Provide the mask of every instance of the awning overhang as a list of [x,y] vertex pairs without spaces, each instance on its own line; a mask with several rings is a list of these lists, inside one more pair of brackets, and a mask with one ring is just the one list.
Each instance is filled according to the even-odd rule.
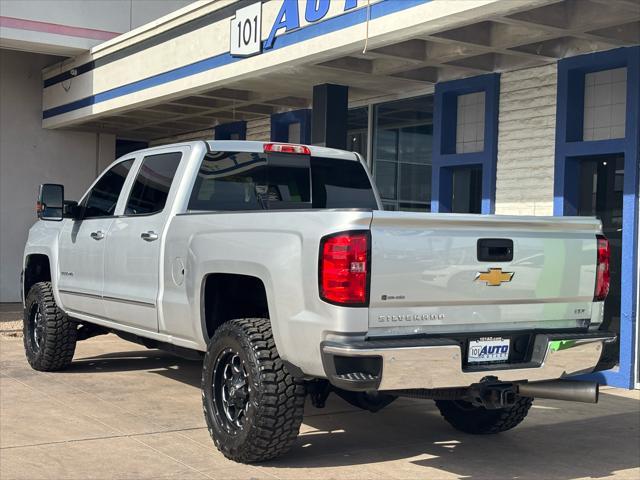
[[[365,0],[332,2],[324,18],[311,23],[305,20],[305,0],[298,2],[299,29],[279,29],[272,48],[246,58],[230,56],[230,26],[237,9],[256,2],[242,0],[238,2],[201,2],[112,40],[86,54],[44,71],[43,124],[46,128],[66,128],[114,133],[122,138],[152,140],[211,128],[220,123],[265,118],[280,111],[311,107],[313,85],[331,83],[349,86],[349,101],[352,106],[378,99],[408,96],[432,91],[436,82],[551,63],[565,57],[640,43],[640,5],[634,0],[468,0],[460,3],[443,0],[372,0],[370,8]],[[266,40],[282,9],[282,0],[262,3],[262,41]]]

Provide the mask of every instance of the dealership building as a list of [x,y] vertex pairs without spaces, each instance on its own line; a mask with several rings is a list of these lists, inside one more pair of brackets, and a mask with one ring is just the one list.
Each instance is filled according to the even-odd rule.
[[[19,302],[20,258],[28,228],[35,219],[32,207],[39,182],[64,183],[68,197],[78,199],[93,178],[118,156],[143,147],[194,139],[239,139],[318,144],[357,151],[367,160],[386,210],[528,215],[598,215],[612,246],[612,284],[605,308],[606,327],[619,333],[616,367],[595,375],[612,386],[638,386],[638,255],[640,152],[640,3],[636,0],[211,0],[196,2],[104,1],[90,2],[52,1],[61,7],[11,12],[14,2],[0,1],[0,122],[0,302]],[[71,4],[85,4],[67,16]]]

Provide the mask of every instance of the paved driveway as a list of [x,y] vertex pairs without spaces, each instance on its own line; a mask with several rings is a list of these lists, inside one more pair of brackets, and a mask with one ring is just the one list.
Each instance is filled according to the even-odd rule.
[[477,479],[530,478],[549,480],[610,477],[640,479],[640,392],[607,391],[598,406],[552,401],[536,401],[525,424],[503,435],[482,437],[460,434],[443,422],[431,401],[400,400],[377,414],[355,410],[334,396],[326,409],[307,408],[301,435],[293,450],[283,459],[258,466],[238,465],[223,458],[210,441],[202,416],[199,385],[201,365],[123,341],[111,334],[79,343],[73,366],[65,372],[50,374],[31,371],[23,357],[21,339],[0,337],[0,358],[1,362],[0,479],[176,478],[182,479],[285,478],[420,479],[465,478]]

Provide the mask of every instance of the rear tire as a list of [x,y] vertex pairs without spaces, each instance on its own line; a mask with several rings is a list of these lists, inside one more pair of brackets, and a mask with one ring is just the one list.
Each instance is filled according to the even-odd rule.
[[533,399],[528,397],[519,397],[513,406],[500,409],[490,410],[480,406],[475,406],[468,402],[455,400],[437,400],[436,404],[443,418],[455,428],[466,433],[475,434],[492,434],[499,433],[514,428],[524,420],[532,404]]
[[66,314],[60,310],[55,302],[51,282],[39,282],[32,286],[26,298],[23,322],[23,339],[26,358],[33,369],[40,371],[55,371],[65,369],[71,362],[74,354],[77,338],[77,324],[68,318]]
[[260,318],[231,320],[219,327],[210,341],[203,365],[202,388],[204,414],[210,434],[218,450],[229,459],[244,463],[262,462],[280,456],[289,450],[297,437],[303,417],[305,394],[304,384],[289,374],[279,356],[273,339],[269,320]]

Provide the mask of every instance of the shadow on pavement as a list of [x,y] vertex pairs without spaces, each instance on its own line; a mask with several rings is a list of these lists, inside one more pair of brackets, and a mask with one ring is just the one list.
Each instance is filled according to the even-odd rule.
[[[292,451],[283,458],[263,464],[267,468],[307,469],[361,465],[399,461],[399,468],[407,468],[407,458],[414,469],[407,475],[416,474],[415,467],[430,467],[468,478],[543,478],[549,480],[560,480],[586,477],[603,479],[617,471],[640,467],[640,413],[638,400],[604,394],[599,405],[588,405],[565,402],[536,402],[527,419],[516,429],[499,435],[475,436],[461,433],[453,429],[441,419],[433,403],[429,401],[400,400],[376,414],[354,410],[333,394],[325,410],[306,407],[303,431]],[[93,372],[148,371],[200,388],[201,362],[182,359],[158,350],[140,350],[105,354],[76,360],[67,371],[72,373]]]
[[[350,466],[410,459],[412,464],[446,471],[465,478],[536,478],[552,480],[608,477],[617,471],[640,467],[640,440],[638,436],[640,417],[637,400],[603,396],[606,400],[594,408],[602,408],[598,417],[568,420],[559,418],[553,423],[539,424],[545,413],[534,410],[522,425],[511,431],[496,435],[475,436],[458,432],[445,423],[432,402],[424,401],[424,408],[389,408],[378,413],[357,412],[337,417],[329,415],[305,416],[305,424],[316,429],[312,435],[303,435],[290,454],[269,464],[274,467],[307,468]],[[625,404],[630,411],[625,413],[607,414],[607,406],[612,403]],[[565,410],[571,410],[572,404],[566,404]]]
[[107,353],[94,356],[75,359],[65,372],[72,373],[83,373],[139,371],[147,370],[194,387],[200,388],[202,365],[202,361],[184,359],[164,351],[153,349]]

